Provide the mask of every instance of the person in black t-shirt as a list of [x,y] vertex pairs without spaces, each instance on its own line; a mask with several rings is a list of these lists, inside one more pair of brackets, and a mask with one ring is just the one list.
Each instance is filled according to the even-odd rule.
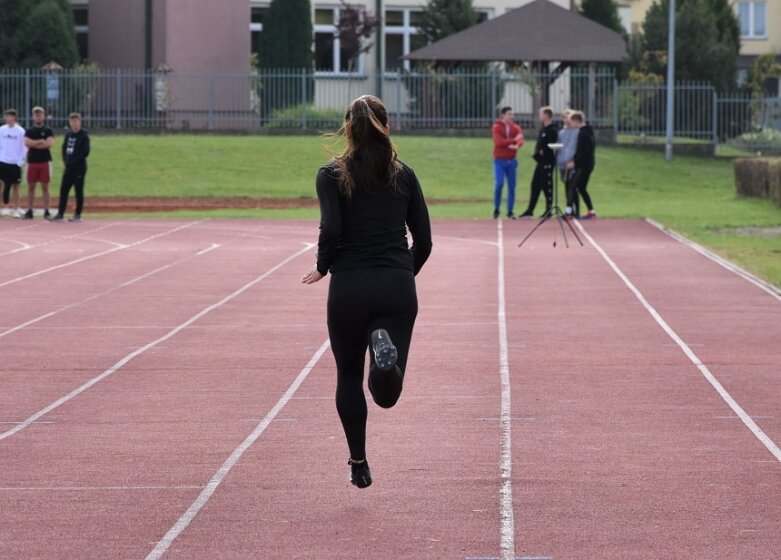
[[572,180],[574,187],[583,199],[589,211],[579,218],[583,219],[596,219],[596,214],[592,200],[587,190],[589,179],[595,167],[595,149],[596,145],[595,136],[592,127],[585,122],[585,115],[581,112],[577,112],[572,115],[573,124],[579,129],[576,150],[572,161],[568,164],[569,168],[574,170],[574,175]]
[[[321,212],[320,232],[316,264],[302,277],[302,283],[313,284],[331,272],[327,309],[328,330],[337,368],[336,406],[350,450],[351,483],[363,489],[372,483],[365,450],[367,407],[363,387],[364,370],[367,347],[371,347],[368,386],[375,403],[384,408],[394,407],[401,393],[413,328],[418,308],[415,279],[431,252],[431,233],[428,212],[421,188],[413,170],[398,160],[389,136],[387,109],[377,97],[364,95],[351,102],[345,117],[344,132],[347,142],[346,151],[318,171],[316,186]],[[407,227],[412,235],[412,248],[407,243]]]
[[51,173],[51,166],[52,158],[50,150],[54,141],[54,134],[51,128],[45,126],[45,110],[41,107],[35,107],[32,111],[34,126],[27,129],[25,135],[25,144],[28,148],[27,159],[28,207],[24,219],[32,219],[34,215],[35,193],[37,183],[41,183],[44,212],[44,218],[49,218],[50,193],[49,188]]
[[84,203],[84,182],[87,171],[87,158],[90,153],[90,138],[86,131],[81,128],[81,115],[73,112],[69,117],[70,130],[65,136],[62,147],[62,155],[65,166],[60,189],[58,212],[51,220],[59,222],[63,220],[67,205],[70,189],[75,186],[76,200],[76,207],[73,217],[68,220],[74,222],[80,222]]
[[544,216],[550,214],[553,198],[553,174],[556,168],[556,155],[548,144],[555,144],[558,139],[558,131],[553,122],[553,110],[549,107],[542,107],[539,111],[539,115],[541,126],[534,152],[532,157],[537,162],[531,183],[531,193],[527,210],[519,217],[524,218],[532,218],[541,191],[545,194],[546,204]]

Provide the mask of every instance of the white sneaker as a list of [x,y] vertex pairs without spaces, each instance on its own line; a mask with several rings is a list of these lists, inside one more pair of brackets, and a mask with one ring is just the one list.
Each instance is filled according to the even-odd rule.
[[1,212],[0,210],[0,215],[3,216],[10,216],[11,214],[11,210],[8,208],[3,208]]
[[22,210],[18,208],[13,212],[13,217],[16,218],[23,218],[24,216],[24,212],[20,211]]

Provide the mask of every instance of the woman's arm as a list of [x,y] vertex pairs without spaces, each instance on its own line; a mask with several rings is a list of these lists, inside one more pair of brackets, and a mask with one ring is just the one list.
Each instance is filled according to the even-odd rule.
[[426,204],[420,184],[414,172],[410,169],[409,171],[412,179],[410,202],[407,214],[407,224],[412,235],[413,244],[410,250],[412,254],[414,274],[418,274],[430,255],[432,248],[432,244],[430,220]]

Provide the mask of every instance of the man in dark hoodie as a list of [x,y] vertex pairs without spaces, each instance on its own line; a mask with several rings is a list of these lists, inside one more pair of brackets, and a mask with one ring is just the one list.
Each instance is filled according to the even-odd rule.
[[531,193],[527,210],[519,217],[524,218],[532,218],[541,191],[545,194],[546,202],[546,209],[543,217],[551,212],[553,193],[553,174],[556,168],[556,155],[548,144],[555,144],[558,139],[558,132],[556,127],[553,123],[553,110],[549,107],[542,107],[539,112],[541,126],[534,152],[532,156],[537,163],[534,172],[531,184]]
[[73,217],[68,220],[74,222],[80,222],[84,201],[84,181],[87,170],[87,158],[90,153],[90,138],[86,131],[81,128],[81,116],[77,113],[70,113],[69,118],[69,131],[65,136],[62,148],[62,155],[65,167],[60,189],[60,196],[58,212],[51,221],[62,221],[64,216],[71,187],[75,187],[76,199],[76,207]]
[[574,169],[574,174],[572,182],[588,208],[588,212],[581,217],[581,219],[596,219],[596,214],[587,187],[590,176],[595,166],[595,139],[592,127],[585,122],[585,118],[583,112],[574,112],[570,118],[575,127],[579,129],[575,154],[572,161],[566,166],[570,169]]

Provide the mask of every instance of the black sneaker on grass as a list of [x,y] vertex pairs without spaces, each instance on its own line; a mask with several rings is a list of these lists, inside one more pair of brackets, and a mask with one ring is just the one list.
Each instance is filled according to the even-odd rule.
[[499,209],[495,209],[493,212],[493,219],[498,219],[500,213]]
[[361,462],[356,462],[352,459],[348,459],[348,463],[351,467],[350,482],[358,488],[366,488],[372,484],[372,479],[368,463],[365,459]]

